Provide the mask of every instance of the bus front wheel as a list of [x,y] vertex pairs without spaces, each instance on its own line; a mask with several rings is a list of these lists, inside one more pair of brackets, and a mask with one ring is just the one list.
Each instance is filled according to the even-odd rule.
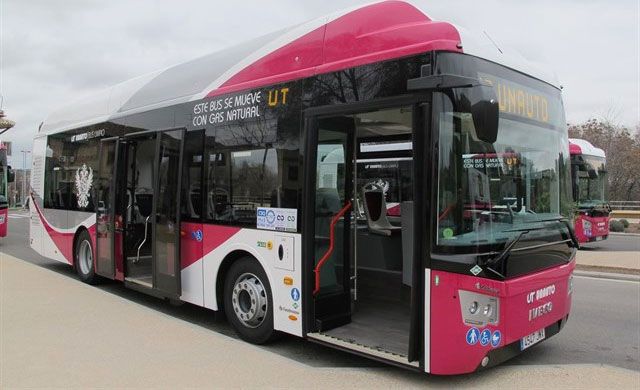
[[98,276],[95,274],[94,263],[94,254],[91,239],[89,234],[85,229],[78,235],[74,249],[74,264],[78,275],[81,281],[90,284],[96,284],[98,280]]
[[273,324],[273,303],[271,289],[266,274],[258,262],[249,256],[236,260],[227,273],[224,284],[224,308],[227,319],[241,338],[255,344],[263,344],[273,339],[276,335]]

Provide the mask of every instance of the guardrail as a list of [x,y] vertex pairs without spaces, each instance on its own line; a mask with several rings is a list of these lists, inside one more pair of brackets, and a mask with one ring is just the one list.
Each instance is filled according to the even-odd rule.
[[612,210],[636,210],[640,211],[640,201],[609,201],[610,207],[611,205]]
[[612,210],[610,214],[610,218],[615,219],[625,218],[626,219],[640,219],[640,210]]

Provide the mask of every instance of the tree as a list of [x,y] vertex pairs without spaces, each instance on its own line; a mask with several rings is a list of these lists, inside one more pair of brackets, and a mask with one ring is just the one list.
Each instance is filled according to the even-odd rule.
[[608,197],[612,200],[640,201],[640,123],[633,129],[620,125],[615,125],[610,121],[593,118],[579,124],[569,124],[569,137],[584,139],[590,142],[595,146],[604,150],[607,158],[608,184]]

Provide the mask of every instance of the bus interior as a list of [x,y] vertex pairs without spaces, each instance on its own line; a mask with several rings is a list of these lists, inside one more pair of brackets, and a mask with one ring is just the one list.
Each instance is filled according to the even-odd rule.
[[152,223],[150,219],[153,211],[154,193],[153,189],[155,177],[154,163],[156,150],[155,146],[156,140],[154,135],[129,140],[125,145],[127,150],[126,157],[126,194],[122,204],[126,205],[125,216],[125,225],[124,254],[126,261],[125,269],[127,280],[142,284],[148,287],[152,287]]
[[[411,267],[413,252],[413,205],[412,106],[318,119],[318,136],[316,176],[315,221],[315,253],[316,265],[326,256],[325,262],[320,269],[320,287],[316,297],[316,318],[320,335],[385,353],[406,357],[408,353],[410,328]],[[332,302],[330,296],[349,295],[349,306],[343,309],[351,315],[339,316],[340,304],[322,305],[322,301]],[[348,209],[343,218],[334,221],[334,251],[330,251],[331,222],[342,209]]]

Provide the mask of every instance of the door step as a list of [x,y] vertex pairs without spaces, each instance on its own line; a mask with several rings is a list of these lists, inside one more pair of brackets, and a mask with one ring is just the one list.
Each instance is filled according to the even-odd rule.
[[145,287],[152,288],[153,288],[152,281],[152,277],[148,276],[150,277],[134,278],[130,277],[126,277],[125,280],[126,281],[133,284],[137,284]]
[[350,314],[346,313],[337,314],[325,316],[321,318],[316,318],[316,323],[317,329],[321,332],[336,328],[347,324],[351,322],[351,318]]
[[334,345],[344,349],[349,350],[362,355],[370,356],[392,362],[398,364],[415,368],[419,368],[419,362],[415,361],[413,362],[409,362],[406,356],[356,343],[352,341],[342,339],[319,332],[315,332],[313,333],[307,333],[306,337],[315,340],[316,340],[322,343]]
[[[151,260],[152,256],[150,255],[142,255],[144,256],[140,256],[139,259],[135,256],[131,256],[127,257],[127,261],[136,264],[144,260]],[[137,260],[139,261],[136,261]]]

